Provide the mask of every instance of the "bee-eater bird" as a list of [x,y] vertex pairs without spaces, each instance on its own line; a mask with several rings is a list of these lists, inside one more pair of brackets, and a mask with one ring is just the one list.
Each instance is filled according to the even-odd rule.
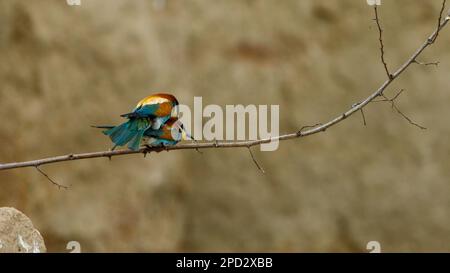
[[144,141],[146,146],[155,147],[164,147],[176,145],[179,141],[184,140],[193,139],[185,130],[183,125],[179,119],[172,116],[159,130],[155,130],[151,128],[147,129],[144,134]]
[[[144,132],[143,137],[143,145],[150,147],[166,147],[176,145],[179,141],[184,140],[194,140],[185,130],[183,125],[179,119],[175,117],[171,117],[169,120],[158,129],[149,128]],[[112,126],[94,126],[95,128],[106,129],[112,129],[116,127]]]
[[[105,135],[109,136],[113,143],[115,144],[112,149],[118,146],[125,146],[128,142],[128,148],[132,150],[138,150],[144,134],[148,129],[159,130],[163,124],[164,124],[174,115],[178,117],[178,106],[179,104],[177,100],[173,95],[162,93],[158,93],[149,96],[139,101],[137,105],[132,112],[120,116],[124,117],[128,119],[126,122],[112,128],[107,127],[108,130],[102,131]],[[177,109],[176,113],[174,113],[173,109]]]

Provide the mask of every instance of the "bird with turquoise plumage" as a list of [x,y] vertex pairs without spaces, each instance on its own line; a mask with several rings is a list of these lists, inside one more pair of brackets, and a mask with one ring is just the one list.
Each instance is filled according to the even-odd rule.
[[144,136],[147,131],[152,133],[159,132],[161,128],[166,122],[172,118],[178,119],[178,108],[179,102],[173,95],[165,93],[157,93],[140,100],[132,112],[120,115],[128,120],[117,126],[95,126],[93,127],[108,129],[102,132],[109,137],[114,144],[113,149],[114,149],[118,146],[123,146],[128,144],[128,148],[132,150],[138,150]]
[[[182,140],[191,140],[195,141],[189,133],[187,133],[182,123],[177,117],[172,117],[158,129],[154,129],[150,127],[144,132],[141,144],[149,148],[156,147],[167,147],[175,145]],[[109,130],[115,128],[114,126],[93,126],[96,128],[107,129]]]

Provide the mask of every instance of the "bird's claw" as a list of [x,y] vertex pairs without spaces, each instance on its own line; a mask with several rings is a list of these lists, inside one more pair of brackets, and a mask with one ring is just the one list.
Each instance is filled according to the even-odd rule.
[[149,153],[153,151],[157,153],[159,153],[163,151],[169,151],[168,146],[164,145],[165,144],[161,144],[157,146],[155,146],[145,145],[144,155],[144,157],[146,153]]
[[151,145],[144,145],[145,149],[143,150],[144,158],[148,155],[147,154],[151,153],[151,152],[155,150],[153,149],[154,147],[149,146]]

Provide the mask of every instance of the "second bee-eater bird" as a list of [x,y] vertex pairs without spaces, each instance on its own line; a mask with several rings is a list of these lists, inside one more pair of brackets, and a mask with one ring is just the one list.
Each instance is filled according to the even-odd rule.
[[183,125],[178,118],[172,117],[158,130],[155,130],[151,128],[145,131],[144,136],[144,142],[146,146],[155,147],[164,147],[176,145],[179,141],[184,140],[193,139],[185,130]]
[[114,144],[113,149],[118,146],[123,146],[127,144],[131,150],[138,150],[145,132],[149,129],[158,130],[173,116],[177,117],[179,113],[173,113],[179,104],[177,100],[173,95],[162,93],[158,93],[149,96],[139,101],[137,105],[132,112],[120,116],[127,118],[127,121],[119,125],[102,132],[106,135],[109,136]]

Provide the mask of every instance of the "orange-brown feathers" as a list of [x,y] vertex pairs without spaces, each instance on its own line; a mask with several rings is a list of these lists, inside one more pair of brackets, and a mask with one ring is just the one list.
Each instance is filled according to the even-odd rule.
[[173,105],[177,105],[179,104],[177,100],[173,95],[164,93],[157,93],[144,98],[140,101],[138,103],[136,107],[136,108],[140,107],[144,105],[150,104],[154,104],[159,103],[159,104],[164,103],[170,103]]

